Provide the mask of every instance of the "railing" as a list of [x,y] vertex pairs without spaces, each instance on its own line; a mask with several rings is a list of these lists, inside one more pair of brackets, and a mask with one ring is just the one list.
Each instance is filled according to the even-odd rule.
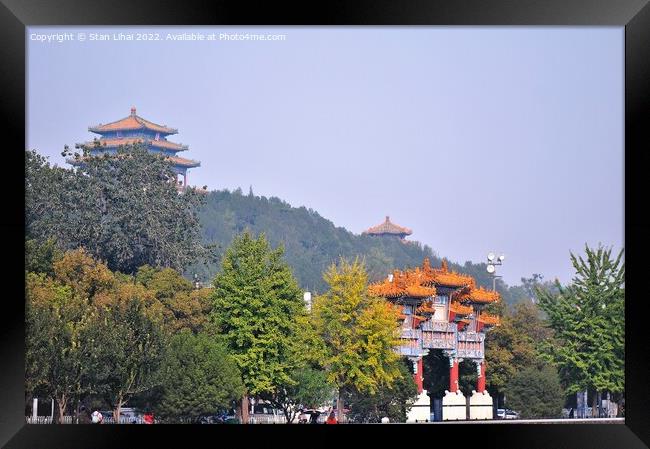
[[421,337],[421,331],[418,329],[402,329],[401,332],[401,338],[406,339],[417,339]]
[[[282,415],[263,415],[250,415],[248,421],[249,424],[286,424],[286,418]],[[294,422],[298,421],[296,419]]]
[[456,326],[454,323],[449,323],[445,321],[436,321],[428,320],[421,325],[421,329],[425,331],[448,332],[452,333],[455,332]]
[[[35,416],[37,417],[30,416],[26,416],[26,424],[52,424],[53,421],[51,416]],[[73,416],[63,416],[62,424],[73,424]]]
[[482,342],[485,338],[485,334],[469,331],[464,331],[466,332],[458,332],[458,340],[461,341]]

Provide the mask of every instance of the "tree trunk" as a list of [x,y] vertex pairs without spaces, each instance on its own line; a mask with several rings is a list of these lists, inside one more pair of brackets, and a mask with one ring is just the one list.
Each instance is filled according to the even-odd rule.
[[602,393],[603,392],[599,391],[597,393],[597,413],[598,411],[597,417],[602,417]]
[[56,400],[58,408],[57,421],[58,424],[62,424],[64,416],[65,410],[67,404],[65,395],[62,395],[61,397]]
[[337,402],[337,420],[340,424],[343,417],[343,410],[344,402],[341,394],[341,390],[339,389],[338,393]]
[[249,420],[249,400],[247,394],[244,394],[241,401],[241,415],[242,423],[244,424],[248,424]]
[[122,401],[122,395],[118,396],[118,400],[115,408],[113,412],[114,423],[117,424],[121,423],[120,422],[120,418]]
[[595,392],[594,393],[592,401],[592,418],[597,417],[597,398],[598,394],[599,393]]

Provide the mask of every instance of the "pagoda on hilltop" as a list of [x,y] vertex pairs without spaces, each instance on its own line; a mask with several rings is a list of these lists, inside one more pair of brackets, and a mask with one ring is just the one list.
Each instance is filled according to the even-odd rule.
[[390,221],[390,217],[386,215],[385,221],[378,225],[372,227],[368,229],[361,234],[366,235],[385,237],[395,237],[403,240],[405,236],[412,234],[412,230],[408,228],[400,226]]
[[[442,420],[493,419],[492,399],[486,389],[485,342],[485,332],[500,324],[500,318],[484,311],[487,306],[500,300],[500,296],[497,292],[478,287],[473,277],[449,270],[447,262],[443,260],[440,268],[433,268],[426,257],[421,267],[403,271],[395,270],[383,281],[370,285],[368,290],[371,295],[382,297],[400,308],[399,320],[401,327],[400,346],[395,350],[413,363],[414,380],[417,386],[419,397],[408,414],[407,422],[424,422],[430,420],[430,399],[423,387],[423,357],[433,350],[441,351],[449,362],[449,388],[442,400]],[[464,360],[476,365],[477,383],[467,402],[459,387],[459,363]]]
[[[136,108],[132,106],[129,116],[109,123],[88,127],[89,131],[100,135],[101,137],[92,141],[79,144],[79,146],[88,150],[91,156],[99,156],[105,154],[116,154],[119,147],[137,143],[142,144],[147,151],[164,155],[172,164],[172,170],[177,176],[182,176],[182,181],[178,181],[183,188],[187,186],[187,173],[188,169],[200,166],[200,162],[178,156],[177,153],[188,150],[188,146],[167,140],[167,136],[178,133],[177,129],[154,123],[136,115]],[[73,165],[83,165],[83,159],[74,159],[68,158],[67,162]]]

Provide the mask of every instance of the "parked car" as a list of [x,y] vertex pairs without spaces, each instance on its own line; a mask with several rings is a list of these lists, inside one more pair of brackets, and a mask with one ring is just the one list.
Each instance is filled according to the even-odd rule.
[[519,419],[520,415],[516,412],[509,409],[497,409],[496,419]]

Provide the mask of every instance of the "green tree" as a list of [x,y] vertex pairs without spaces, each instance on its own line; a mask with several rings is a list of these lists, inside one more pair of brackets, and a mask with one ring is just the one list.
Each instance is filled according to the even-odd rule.
[[223,345],[203,333],[194,335],[186,328],[172,338],[159,375],[162,388],[162,395],[160,401],[155,408],[156,413],[163,419],[170,422],[177,421],[182,418],[213,414],[222,409],[229,408],[233,400],[240,398],[244,387],[236,364]]
[[388,302],[382,299],[370,296],[367,292],[367,276],[363,263],[356,259],[351,263],[342,259],[338,267],[333,263],[323,277],[330,287],[328,292],[314,299],[313,312],[317,331],[325,343],[326,353],[323,359],[323,364],[328,374],[328,378],[338,390],[338,419],[342,419],[343,403],[343,389],[352,388],[364,393],[375,394],[382,387],[391,384],[399,375],[399,357],[394,348],[399,345],[398,311]]
[[58,420],[62,419],[67,407],[77,405],[82,396],[98,392],[99,387],[94,374],[98,362],[96,348],[93,344],[95,336],[92,324],[95,318],[94,301],[96,296],[104,294],[115,286],[115,279],[112,273],[102,264],[95,261],[82,250],[74,250],[58,256],[46,263],[36,264],[43,273],[27,273],[26,286],[26,384],[28,392],[49,395],[55,399],[58,405]]
[[[599,393],[603,391],[616,392],[624,392],[624,292],[625,272],[622,249],[613,259],[611,249],[600,246],[595,250],[585,245],[586,258],[571,254],[571,260],[576,273],[570,286],[563,287],[556,281],[557,293],[542,290],[538,290],[540,307],[547,313],[550,325],[555,331],[560,343],[546,348],[548,358],[558,365],[561,378],[566,386],[567,394],[592,389]],[[597,395],[593,395],[593,411],[597,412]]]
[[502,393],[507,393],[510,383],[516,374],[533,366],[540,366],[546,363],[542,359],[541,352],[544,345],[552,344],[553,338],[553,332],[541,315],[541,311],[536,304],[530,301],[524,301],[515,304],[512,310],[507,312],[502,318],[501,325],[489,331],[486,337],[486,356],[487,388],[499,402]]
[[379,423],[383,417],[388,417],[391,422],[406,422],[407,414],[417,397],[417,386],[414,381],[409,362],[404,357],[399,364],[399,375],[388,385],[382,386],[373,394],[367,394],[354,389],[346,389],[345,394],[345,400],[350,409],[350,416],[355,422],[374,423]]
[[90,317],[87,299],[75,295],[70,287],[61,284],[42,274],[28,273],[26,281],[26,389],[29,393],[47,395],[55,399],[58,409],[55,421],[61,423],[66,410],[82,394],[92,389],[86,383],[85,359],[83,351],[84,330]]
[[151,300],[142,286],[122,285],[116,291],[102,297],[102,302],[97,301],[97,310],[92,325],[93,340],[85,343],[94,348],[92,352],[97,354],[98,365],[102,369],[94,373],[100,391],[113,409],[115,421],[119,419],[121,409],[132,397],[152,389],[160,383],[156,374],[163,359],[166,342],[166,335],[163,330],[161,312],[159,308],[147,307]]
[[331,398],[334,392],[333,386],[329,383],[325,372],[308,366],[295,369],[289,374],[293,383],[288,383],[284,386],[280,386],[274,393],[265,397],[273,406],[282,410],[288,424],[294,420],[298,413],[300,406],[308,408],[314,407],[318,407]]
[[508,387],[508,403],[510,408],[519,412],[522,418],[534,419],[539,418],[556,418],[561,416],[562,407],[564,403],[564,395],[557,372],[554,367],[548,365],[543,367],[532,366],[516,373],[513,377]]
[[197,214],[203,195],[191,189],[186,189],[182,195],[178,194],[170,162],[136,144],[121,148],[116,155],[91,156],[86,152],[83,156],[77,153],[75,157],[83,158],[83,164],[75,170],[51,167],[45,158],[32,151],[26,152],[26,229],[28,237],[43,241],[52,237],[62,249],[86,248],[94,257],[105,261],[110,269],[133,274],[138,267],[146,264],[182,269],[202,253],[199,224]]
[[53,267],[53,263],[62,256],[62,252],[57,248],[56,243],[53,239],[49,239],[43,242],[33,239],[27,239],[25,242],[25,271],[35,273],[44,273],[51,277],[54,277]]
[[221,272],[215,277],[214,286],[212,320],[216,331],[224,341],[236,361],[241,372],[246,391],[242,398],[241,409],[242,420],[247,423],[248,411],[248,395],[260,396],[274,394],[278,389],[294,384],[290,374],[299,363],[294,354],[292,341],[299,337],[297,318],[305,313],[305,305],[299,288],[287,264],[282,260],[283,252],[282,247],[272,250],[264,235],[255,238],[247,231],[236,238],[224,255]]

